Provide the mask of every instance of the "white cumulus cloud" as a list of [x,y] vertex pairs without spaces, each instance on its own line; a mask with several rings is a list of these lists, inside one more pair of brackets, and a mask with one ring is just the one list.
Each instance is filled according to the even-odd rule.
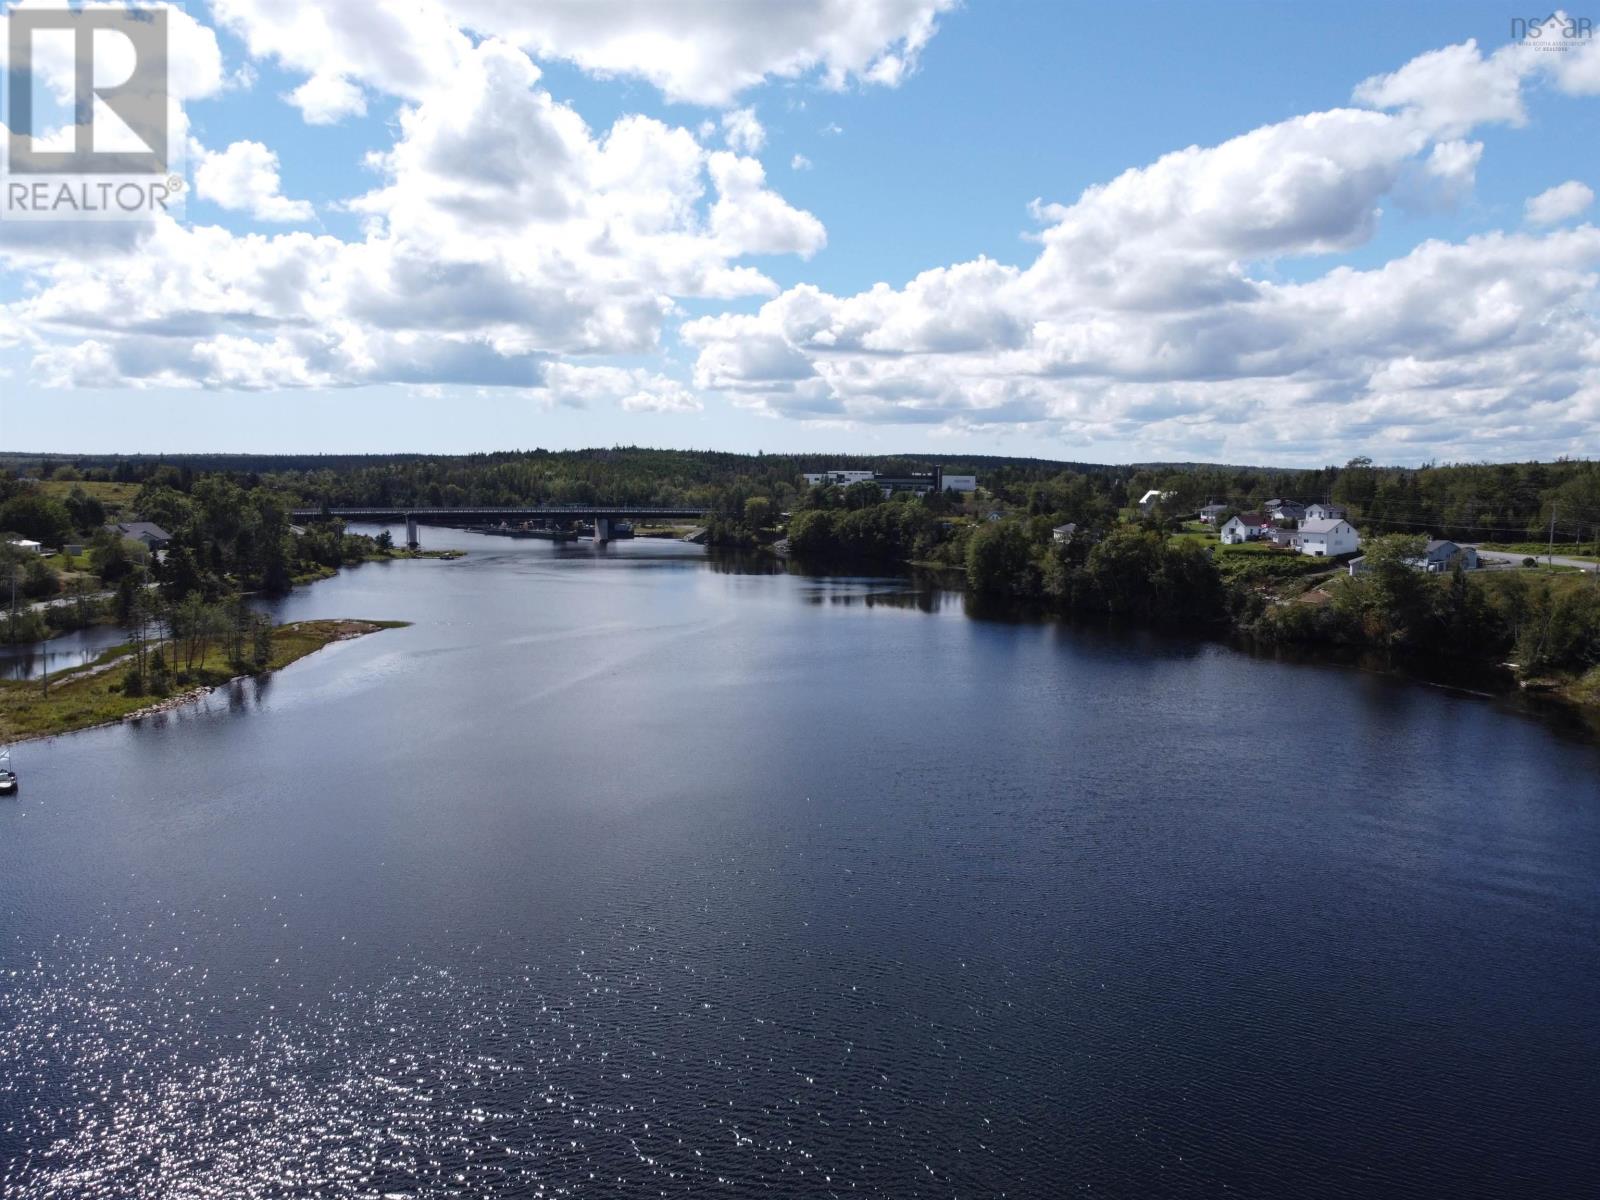
[[[1406,454],[1591,453],[1600,404],[1600,231],[1589,227],[1544,235],[1493,233],[1452,244],[1431,241],[1377,268],[1334,266],[1301,282],[1283,283],[1271,266],[1277,259],[1336,258],[1372,239],[1387,200],[1410,200],[1424,208],[1455,202],[1472,188],[1484,146],[1464,136],[1482,124],[1523,120],[1526,81],[1536,77],[1567,87],[1545,67],[1468,46],[1424,57],[1358,89],[1358,97],[1391,111],[1336,109],[1277,122],[1213,146],[1181,149],[1084,191],[1072,204],[1037,203],[1039,254],[1023,267],[983,259],[924,271],[909,282],[838,297],[808,284],[790,288],[752,313],[702,317],[685,323],[681,335],[698,350],[695,383],[747,406],[805,421],[936,425],[942,429],[1030,429],[1089,445],[1107,442],[1152,453],[1197,445],[1240,462],[1321,454],[1329,446],[1412,447]],[[1569,189],[1543,207],[1571,215],[1586,198]]]
[[955,0],[789,0],[757,6],[713,0],[590,0],[532,4],[519,0],[213,0],[216,19],[244,40],[251,53],[312,77],[355,82],[411,99],[449,75],[472,47],[462,30],[517,46],[540,58],[565,60],[601,77],[628,76],[648,80],[672,100],[722,107],[762,80],[813,77],[827,87],[842,88],[854,83],[896,86],[915,69],[919,54],[936,32],[938,15],[954,6]]
[[1578,181],[1568,181],[1543,192],[1527,201],[1525,207],[1525,216],[1530,223],[1540,225],[1558,224],[1580,215],[1591,207],[1595,198],[1595,193],[1590,187]]
[[728,111],[722,115],[721,124],[725,139],[730,148],[744,154],[757,154],[763,147],[766,140],[766,132],[752,108],[747,107]]
[[309,220],[314,210],[308,201],[287,199],[281,192],[279,157],[260,142],[246,140],[232,143],[224,151],[214,152],[197,146],[192,157],[197,195],[226,209],[247,212],[258,220],[268,222],[293,222]]

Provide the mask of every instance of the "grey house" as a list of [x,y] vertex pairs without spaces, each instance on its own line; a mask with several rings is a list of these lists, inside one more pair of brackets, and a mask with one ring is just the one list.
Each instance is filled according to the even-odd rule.
[[110,527],[124,538],[140,541],[151,551],[165,550],[171,541],[171,535],[156,523],[144,521],[133,521],[118,523]]
[[1419,565],[1424,570],[1431,572],[1443,572],[1452,570],[1458,563],[1465,570],[1478,569],[1479,562],[1476,547],[1462,546],[1449,540],[1435,539],[1428,542]]

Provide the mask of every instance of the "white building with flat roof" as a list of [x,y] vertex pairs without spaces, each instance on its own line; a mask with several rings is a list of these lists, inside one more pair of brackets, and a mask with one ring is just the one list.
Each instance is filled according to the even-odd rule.
[[936,467],[932,473],[891,475],[884,475],[868,470],[832,470],[802,473],[807,486],[830,486],[847,487],[860,482],[878,482],[887,496],[896,491],[911,491],[919,495],[935,489],[963,493],[976,492],[976,475],[946,475]]
[[859,482],[872,482],[875,478],[875,472],[868,470],[830,470],[819,472],[807,472],[803,476],[809,486],[835,486],[846,487]]

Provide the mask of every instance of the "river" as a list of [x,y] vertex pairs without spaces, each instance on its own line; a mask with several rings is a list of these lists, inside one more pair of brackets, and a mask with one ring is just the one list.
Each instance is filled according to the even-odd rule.
[[281,600],[278,617],[400,618],[414,624],[339,645],[175,715],[19,747],[20,797],[0,800],[0,1194],[10,1198],[311,1196],[1456,1197],[1589,1195],[1599,1174],[1600,747],[1492,701],[1362,671],[1261,661],[1220,645],[1131,632],[971,620],[958,597],[901,580],[748,573],[676,542],[554,545],[427,530],[428,544],[468,547],[466,559],[365,565]]

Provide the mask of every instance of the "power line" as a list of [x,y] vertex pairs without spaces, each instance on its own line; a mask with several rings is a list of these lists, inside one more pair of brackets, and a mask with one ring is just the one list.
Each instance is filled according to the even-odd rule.
[[[1484,525],[1467,521],[1459,521],[1441,517],[1425,520],[1363,515],[1359,520],[1365,524],[1387,525],[1426,529],[1445,527],[1467,529],[1489,533],[1517,534],[1522,540],[1528,540],[1531,535],[1544,529],[1543,523],[1535,527],[1526,525],[1513,527]],[[1558,522],[1556,526],[1558,530],[1570,531],[1580,535],[1590,525],[1584,524]]]

